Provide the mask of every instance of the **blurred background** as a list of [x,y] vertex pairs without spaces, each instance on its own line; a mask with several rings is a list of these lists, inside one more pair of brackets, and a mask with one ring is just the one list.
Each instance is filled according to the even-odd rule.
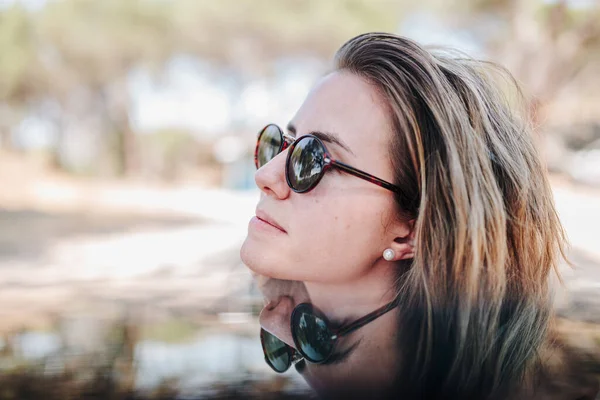
[[264,363],[259,342],[257,316],[263,302],[238,254],[258,197],[253,181],[253,147],[257,132],[268,122],[287,124],[314,82],[329,69],[334,50],[354,35],[373,30],[400,33],[424,44],[448,45],[507,66],[531,97],[528,105],[536,123],[536,138],[551,174],[557,206],[573,246],[569,254],[575,268],[565,267],[556,300],[559,315],[578,332],[587,332],[600,350],[600,233],[600,3],[593,0],[479,0],[450,1],[330,0],[187,0],[0,0],[0,389],[0,398],[116,398],[169,398],[301,396],[307,389],[294,371],[277,377]]

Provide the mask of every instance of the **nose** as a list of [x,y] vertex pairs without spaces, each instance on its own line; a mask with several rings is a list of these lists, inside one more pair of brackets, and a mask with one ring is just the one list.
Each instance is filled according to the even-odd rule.
[[288,197],[290,193],[290,189],[285,178],[285,162],[287,154],[286,149],[273,158],[269,162],[258,169],[255,173],[255,182],[257,186],[261,191],[278,199],[282,200]]
[[294,347],[293,337],[291,331],[290,320],[294,305],[293,299],[288,296],[282,296],[274,306],[268,306],[264,308],[260,314],[259,319],[260,324],[264,329],[278,338],[290,346]]

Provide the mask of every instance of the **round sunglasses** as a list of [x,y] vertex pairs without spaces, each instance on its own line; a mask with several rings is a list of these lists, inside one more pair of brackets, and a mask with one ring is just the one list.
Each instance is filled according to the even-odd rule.
[[309,303],[303,303],[296,306],[291,316],[291,328],[295,349],[262,328],[260,333],[261,343],[266,363],[276,372],[282,373],[288,370],[290,366],[303,359],[314,364],[324,364],[331,358],[334,353],[338,339],[366,325],[398,306],[399,301],[395,300],[343,327],[336,329],[332,328],[324,314]]
[[333,167],[377,185],[393,192],[400,193],[400,188],[386,181],[332,158],[321,139],[312,134],[304,135],[296,139],[283,133],[280,127],[274,124],[269,124],[261,130],[258,137],[254,157],[257,170],[266,164],[278,154],[289,147],[285,167],[285,173],[287,184],[294,192],[303,193],[310,191],[318,184],[327,170]]

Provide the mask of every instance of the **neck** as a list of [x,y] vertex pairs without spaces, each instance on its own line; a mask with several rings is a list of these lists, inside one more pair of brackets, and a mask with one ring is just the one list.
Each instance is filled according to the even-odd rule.
[[[302,376],[319,392],[322,392],[333,398],[384,398],[383,392],[376,394],[377,390],[383,391],[390,389],[399,366],[397,346],[398,340],[397,313],[392,310],[379,318],[344,337],[339,344],[342,350],[353,344],[360,343],[351,354],[349,359],[334,366],[307,364]],[[394,284],[396,277],[395,266],[386,262],[374,264],[367,274],[347,282],[331,284],[312,282],[305,282],[306,288],[310,296],[310,301],[324,313],[331,321],[342,321],[346,324],[370,313],[393,300],[395,295]],[[350,376],[354,377],[351,383],[347,380]]]
[[377,309],[393,300],[395,295],[394,282],[397,276],[393,266],[388,262],[379,261],[366,273],[351,280],[340,283],[304,282],[312,303],[322,311],[331,320],[343,321],[359,318]]

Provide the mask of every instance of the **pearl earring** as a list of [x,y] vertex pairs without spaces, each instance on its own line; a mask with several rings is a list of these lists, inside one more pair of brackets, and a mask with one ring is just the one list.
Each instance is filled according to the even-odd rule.
[[389,261],[393,260],[395,256],[395,251],[389,248],[383,251],[383,258],[388,261]]

